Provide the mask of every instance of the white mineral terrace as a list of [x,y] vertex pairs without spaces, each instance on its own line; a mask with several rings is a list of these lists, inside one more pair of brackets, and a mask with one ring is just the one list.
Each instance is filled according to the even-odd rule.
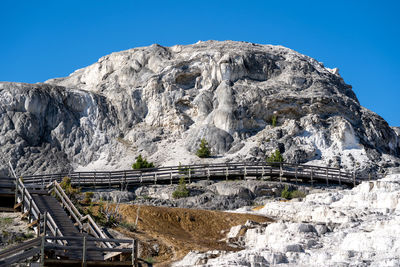
[[[400,174],[392,174],[378,181],[365,182],[351,190],[342,190],[337,192],[323,193],[308,195],[304,201],[276,202],[269,203],[256,213],[275,218],[278,221],[267,226],[256,226],[248,229],[242,239],[245,249],[234,253],[223,253],[216,251],[205,253],[190,252],[184,259],[174,266],[192,266],[197,264],[204,266],[364,266],[400,266],[400,206],[399,202],[400,194]],[[239,231],[234,226],[228,234],[229,238],[235,237]]]

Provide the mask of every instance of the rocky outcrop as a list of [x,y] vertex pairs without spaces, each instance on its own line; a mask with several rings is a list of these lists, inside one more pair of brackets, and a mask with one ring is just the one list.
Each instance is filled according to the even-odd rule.
[[175,199],[172,194],[179,187],[176,185],[148,185],[139,187],[132,191],[112,191],[101,189],[95,191],[93,200],[110,200],[114,202],[127,202],[134,204],[171,207],[188,208],[215,210],[231,210],[246,207],[259,206],[272,201],[275,199],[280,199],[282,191],[287,187],[290,191],[299,190],[305,194],[322,191],[335,191],[339,188],[343,187],[320,185],[315,184],[314,187],[303,184],[298,185],[268,181],[257,180],[225,181],[211,181],[205,180],[187,184],[187,188],[189,192],[189,196],[184,198]]
[[[128,168],[139,152],[159,165],[200,162],[194,154],[201,139],[205,138],[209,143],[215,156],[213,161],[264,160],[266,155],[278,147],[289,162],[309,162],[365,171],[398,166],[400,153],[399,138],[393,129],[380,117],[360,105],[350,85],[346,84],[336,70],[326,69],[322,63],[284,47],[228,41],[224,42],[208,41],[185,46],[164,47],[155,45],[114,53],[101,58],[92,65],[76,71],[67,77],[50,80],[43,84],[0,83],[0,164],[4,175],[8,172],[6,164],[10,159],[17,171],[24,174],[74,170]],[[276,128],[270,124],[275,115],[277,119]]]
[[[393,174],[379,181],[366,182],[350,190],[343,190],[336,192],[313,194],[308,195],[304,201],[278,202],[269,202],[257,213],[274,218],[278,221],[266,226],[257,226],[249,227],[245,225],[233,227],[227,235],[227,239],[240,237],[244,250],[232,253],[220,252],[215,251],[207,253],[192,252],[173,266],[273,266],[277,264],[283,266],[399,266],[400,261],[398,256],[400,252],[399,231],[398,225],[400,221],[400,174]],[[238,229],[243,229],[240,236]]]

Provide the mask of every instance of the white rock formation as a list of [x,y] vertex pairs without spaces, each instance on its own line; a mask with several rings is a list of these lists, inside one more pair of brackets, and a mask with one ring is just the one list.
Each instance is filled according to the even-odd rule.
[[[189,266],[195,258],[203,260],[193,263],[204,266],[344,266],[400,266],[400,174],[393,174],[379,181],[366,182],[350,190],[344,190],[334,193],[309,194],[303,202],[273,202],[266,205],[258,213],[275,218],[278,221],[267,226],[247,230],[244,239],[245,249],[235,253],[224,253],[219,257],[207,260],[206,254],[192,252],[174,266]],[[236,227],[228,235],[234,234]]]
[[[208,141],[219,161],[264,160],[266,155],[279,148],[289,162],[308,162],[366,171],[399,166],[400,149],[398,136],[381,117],[361,106],[350,86],[345,83],[336,70],[325,68],[322,63],[285,47],[228,41],[222,42],[209,41],[183,46],[164,47],[157,45],[132,49],[104,56],[92,65],[76,71],[67,77],[50,80],[43,84],[0,83],[0,173],[7,173],[7,163],[9,159],[20,174],[91,169],[114,169],[129,168],[139,152],[159,165],[198,163],[199,159],[194,154],[202,137]],[[277,119],[277,127],[271,127],[271,121],[275,112]]]

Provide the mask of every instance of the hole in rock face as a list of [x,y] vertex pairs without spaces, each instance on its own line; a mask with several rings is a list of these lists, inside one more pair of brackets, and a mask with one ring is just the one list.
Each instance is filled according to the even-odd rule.
[[182,73],[178,74],[175,80],[176,84],[184,89],[194,88],[196,82],[196,78],[202,74],[199,73]]

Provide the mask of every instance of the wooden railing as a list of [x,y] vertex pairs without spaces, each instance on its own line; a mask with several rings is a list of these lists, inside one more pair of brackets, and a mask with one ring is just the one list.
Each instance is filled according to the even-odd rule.
[[334,182],[339,184],[343,183],[356,185],[362,181],[380,178],[374,174],[367,177],[363,177],[355,173],[344,171],[338,168],[323,167],[319,166],[284,163],[229,163],[188,165],[163,167],[139,170],[135,170],[87,172],[78,172],[24,176],[25,183],[37,183],[46,184],[52,181],[60,181],[67,176],[71,178],[71,182],[74,186],[85,187],[99,186],[103,187],[106,186],[110,187],[115,186],[126,187],[130,185],[157,183],[175,182],[184,174],[189,180],[196,179],[225,178],[225,179],[241,177],[245,178],[249,176],[262,177],[279,177],[281,181],[283,177],[297,180],[306,178],[312,183],[319,181]]
[[[79,265],[86,266],[87,261],[87,251],[97,251],[105,254],[116,253],[123,253],[131,255],[131,262],[125,262],[125,265],[131,264],[133,266],[138,266],[138,242],[135,240],[100,238],[68,236],[47,236],[43,236],[17,245],[0,252],[0,266],[10,266],[10,265],[40,254],[40,262],[43,267],[45,262],[52,262],[51,258],[45,258],[47,252],[51,251],[50,255],[65,255],[66,252],[77,252],[82,254],[81,260],[76,260],[76,265],[79,261]],[[97,247],[88,245],[88,241],[92,241],[98,243],[111,243],[120,244],[120,247]],[[80,245],[69,245],[71,241],[82,241]],[[63,264],[63,260],[57,259],[53,259],[54,263]],[[67,260],[70,265],[72,260]],[[127,244],[125,247],[122,245]]]
[[[54,192],[58,197],[62,203],[64,208],[68,211],[71,216],[73,220],[77,225],[80,231],[84,231],[92,235],[97,238],[101,238],[106,239],[107,237],[105,234],[96,223],[90,215],[83,216],[75,206],[66,194],[57,181],[53,181],[52,183],[48,185],[50,189],[49,193]],[[113,246],[109,242],[100,244],[104,247],[112,248]],[[87,223],[83,222],[87,221]]]

